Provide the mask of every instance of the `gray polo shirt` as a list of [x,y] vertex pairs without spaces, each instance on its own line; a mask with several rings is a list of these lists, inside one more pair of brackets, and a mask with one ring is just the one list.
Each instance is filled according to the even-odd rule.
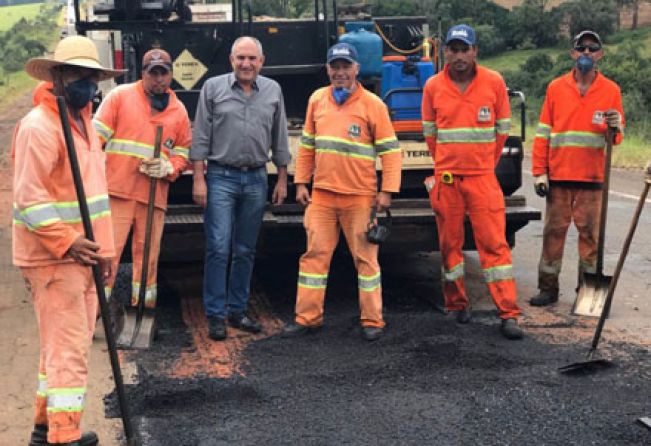
[[191,161],[210,160],[230,167],[259,167],[264,165],[271,159],[276,166],[286,166],[291,158],[288,146],[287,124],[282,92],[278,83],[271,79],[258,75],[255,82],[250,96],[245,95],[232,72],[206,80],[201,90],[194,122],[193,138],[190,154]]

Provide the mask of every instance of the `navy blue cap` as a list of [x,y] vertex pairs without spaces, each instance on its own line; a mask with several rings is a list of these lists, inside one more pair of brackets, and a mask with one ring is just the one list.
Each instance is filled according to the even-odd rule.
[[337,43],[329,48],[327,55],[327,62],[328,64],[335,60],[340,59],[346,60],[353,63],[358,63],[358,54],[356,49],[353,45],[346,43]]
[[464,24],[460,24],[451,27],[448,31],[446,37],[445,44],[448,45],[451,41],[458,40],[463,42],[473,47],[476,43],[476,37],[475,32],[472,27]]

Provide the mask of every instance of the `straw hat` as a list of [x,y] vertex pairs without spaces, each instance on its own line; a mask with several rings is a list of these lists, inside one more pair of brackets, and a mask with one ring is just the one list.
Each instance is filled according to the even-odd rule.
[[32,77],[39,80],[48,81],[53,81],[52,76],[51,69],[61,65],[81,67],[86,68],[93,69],[98,71],[100,80],[104,80],[124,74],[127,70],[114,70],[103,67],[100,63],[97,49],[94,43],[86,37],[82,36],[70,36],[63,39],[57,44],[54,54],[52,58],[43,57],[33,58],[28,61],[25,66],[25,71]]

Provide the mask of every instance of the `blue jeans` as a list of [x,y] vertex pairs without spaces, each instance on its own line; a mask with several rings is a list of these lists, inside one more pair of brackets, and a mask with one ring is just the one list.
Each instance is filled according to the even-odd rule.
[[[205,309],[207,317],[216,317],[224,319],[227,315],[238,316],[246,312],[257,241],[267,199],[267,173],[264,167],[250,170],[245,172],[209,163],[206,179],[207,187],[207,205],[204,215],[204,228],[206,240],[206,252],[204,270],[203,295]],[[231,253],[230,276],[227,282]]]

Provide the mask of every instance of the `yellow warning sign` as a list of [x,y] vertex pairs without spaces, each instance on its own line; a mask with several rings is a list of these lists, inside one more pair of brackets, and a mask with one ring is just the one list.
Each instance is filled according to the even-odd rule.
[[188,90],[192,89],[208,70],[206,66],[192,55],[187,49],[184,49],[182,53],[177,57],[173,64],[173,77],[184,89]]

